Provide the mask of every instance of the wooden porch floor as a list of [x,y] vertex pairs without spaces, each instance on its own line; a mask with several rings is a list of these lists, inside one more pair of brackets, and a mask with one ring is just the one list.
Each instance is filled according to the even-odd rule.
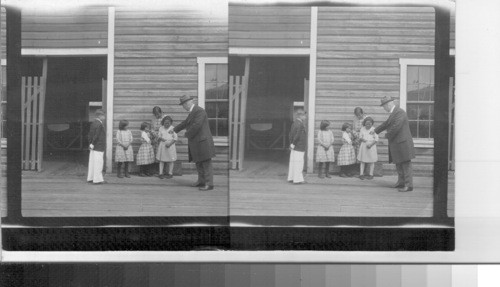
[[[306,176],[307,185],[294,185],[286,182],[286,176],[275,175],[265,176],[249,176],[247,172],[230,171],[230,215],[235,216],[333,216],[388,217],[432,217],[433,208],[432,177],[414,177],[415,188],[413,192],[401,193],[390,187],[396,182],[397,176],[376,177],[372,180],[361,180],[357,178],[341,178],[333,175],[331,179],[321,179],[314,175]],[[454,216],[454,181],[452,177],[449,181],[448,206],[448,216]]]
[[214,177],[216,189],[212,191],[203,192],[188,185],[196,180],[196,175],[185,175],[163,180],[156,177],[136,177],[119,179],[114,175],[109,174],[104,177],[108,184],[100,185],[86,184],[86,177],[70,175],[52,175],[45,173],[23,172],[22,185],[22,214],[26,217],[92,217],[129,216],[228,216],[228,176],[217,175]]

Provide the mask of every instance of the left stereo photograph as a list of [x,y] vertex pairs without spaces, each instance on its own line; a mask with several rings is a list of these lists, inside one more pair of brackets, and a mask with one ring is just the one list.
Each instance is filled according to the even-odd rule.
[[[45,10],[35,7],[2,4],[1,13],[1,212],[3,231],[13,227],[85,227],[122,226],[180,228],[226,228],[228,221],[228,69],[227,4],[221,2],[220,9],[190,4],[180,6],[171,1],[163,6],[136,7],[115,5],[55,7]],[[226,235],[215,231],[222,244]]]

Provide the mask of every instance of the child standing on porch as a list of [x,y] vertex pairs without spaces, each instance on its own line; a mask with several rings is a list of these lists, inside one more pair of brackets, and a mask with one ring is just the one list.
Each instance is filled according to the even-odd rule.
[[172,125],[173,119],[169,116],[165,116],[162,120],[162,127],[159,128],[159,141],[160,141],[157,152],[157,160],[160,162],[159,167],[159,178],[161,179],[165,178],[163,172],[164,168],[164,164],[167,164],[168,170],[166,178],[173,178],[173,169],[177,154],[176,153],[176,148],[175,144],[178,139],[177,134],[172,130],[174,129]]
[[[316,153],[316,160],[318,163],[318,178],[324,178],[325,176],[330,179],[329,171],[330,163],[335,161],[333,145],[334,141],[334,137],[333,133],[330,129],[330,122],[326,120],[323,120],[320,125],[320,130],[317,137],[318,141],[318,145]],[[322,173],[322,169],[324,163],[325,167],[324,176]]]
[[348,123],[344,123],[342,126],[342,142],[343,144],[339,152],[337,159],[337,163],[341,170],[340,173],[340,177],[352,177],[351,171],[352,169],[352,165],[356,163],[356,157],[354,149],[352,142],[352,126]]
[[[363,122],[363,126],[360,130],[359,137],[361,143],[358,154],[357,158],[360,163],[360,179],[373,179],[374,166],[378,159],[376,144],[379,140],[378,136],[374,131],[374,126],[373,128],[374,120],[370,117],[366,117]],[[369,168],[369,175],[364,177],[365,164],[368,164]]]
[[139,176],[143,177],[144,176],[150,176],[148,167],[155,162],[155,157],[153,147],[151,143],[150,130],[151,128],[149,122],[143,122],[141,125],[141,145],[138,151],[137,155],[136,164],[140,167],[140,172]]
[[130,179],[129,170],[128,172],[129,163],[134,161],[133,149],[131,145],[133,141],[133,137],[131,132],[128,128],[129,122],[126,120],[121,120],[119,123],[119,129],[116,134],[117,144],[115,154],[115,160],[117,163],[117,175],[119,178],[123,178],[121,171],[122,163],[124,166],[124,176]]

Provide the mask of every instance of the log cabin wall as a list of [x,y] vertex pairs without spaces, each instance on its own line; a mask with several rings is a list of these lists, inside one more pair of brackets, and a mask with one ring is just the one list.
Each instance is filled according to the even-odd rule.
[[[1,202],[0,208],[2,217],[6,216],[6,198],[7,200],[6,191],[7,187],[6,180],[7,145],[7,144],[3,134],[3,129],[0,138],[0,204]],[[2,62],[6,61],[6,12],[5,7],[1,7],[0,10],[0,61]],[[4,82],[6,79],[6,75],[3,74],[6,70],[6,66],[0,66],[0,80],[1,98],[2,100],[6,98],[6,83]],[[4,112],[6,111],[3,103],[0,112],[1,119],[5,118]]]
[[[319,130],[321,120],[331,120],[336,140],[335,150],[337,154],[341,145],[341,127],[344,122],[352,123],[354,116],[353,111],[356,106],[362,107],[366,113],[374,118],[376,127],[389,116],[379,105],[381,96],[391,96],[399,99],[400,87],[400,71],[399,58],[434,59],[434,44],[435,16],[433,8],[361,7],[318,7],[317,77],[315,131]],[[414,161],[414,173],[431,175],[433,166],[433,148],[416,148],[417,157]],[[378,147],[379,163],[383,163],[383,172],[394,172],[395,166],[388,163],[387,140],[384,138]]]
[[229,6],[229,23],[230,28],[229,35],[229,46],[232,48],[309,48],[311,15],[311,7],[281,7]]
[[107,44],[108,16],[107,7],[84,7],[86,8],[76,9],[62,12],[41,12],[37,10],[23,10],[22,17],[22,48],[27,49],[55,48],[59,49],[68,48],[107,48]]
[[[160,106],[163,112],[173,118],[175,126],[187,117],[187,113],[179,104],[179,97],[185,94],[194,97],[198,97],[198,70],[197,57],[227,57],[227,33],[228,29],[227,18],[223,19],[211,18],[205,13],[198,11],[183,10],[179,11],[136,11],[118,7],[115,15],[115,41],[114,130],[116,131],[120,120],[124,119],[128,120],[135,139],[133,149],[137,151],[140,144],[140,124],[144,121],[150,121],[153,117],[152,112],[153,106]],[[178,160],[182,162],[184,168],[194,169],[194,164],[188,163],[187,140],[181,131],[177,145]],[[228,166],[228,146],[217,146],[214,161],[214,168],[220,170],[226,170]]]

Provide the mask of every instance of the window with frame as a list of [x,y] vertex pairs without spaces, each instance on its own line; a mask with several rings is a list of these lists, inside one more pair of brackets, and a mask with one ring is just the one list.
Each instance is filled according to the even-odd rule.
[[400,100],[402,108],[406,109],[411,133],[415,140],[416,146],[420,145],[433,144],[434,132],[434,60],[422,59],[401,59],[401,98]]
[[209,122],[209,126],[216,145],[227,145],[229,129],[228,125],[229,121],[229,97],[228,74],[228,69],[227,58],[198,58],[199,70],[199,87],[198,104],[206,109]]

